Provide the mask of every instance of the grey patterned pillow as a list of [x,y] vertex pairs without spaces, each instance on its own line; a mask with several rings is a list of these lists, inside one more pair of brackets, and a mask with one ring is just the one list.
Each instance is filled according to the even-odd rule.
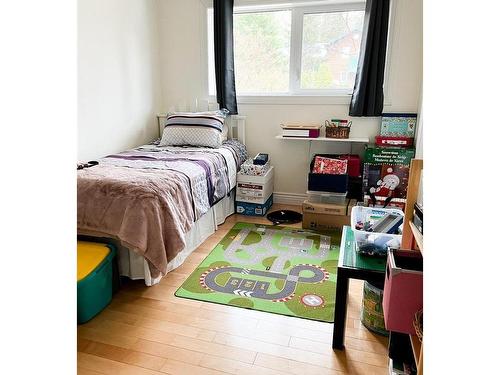
[[218,148],[222,146],[223,136],[224,121],[227,112],[223,110],[218,111],[202,112],[174,112],[168,113],[164,128],[160,146],[176,146],[185,145]]

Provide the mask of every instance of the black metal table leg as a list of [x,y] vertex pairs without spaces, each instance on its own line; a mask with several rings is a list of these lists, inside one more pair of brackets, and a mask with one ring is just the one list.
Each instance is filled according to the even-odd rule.
[[342,268],[338,268],[337,281],[336,294],[335,307],[333,337],[333,341],[332,345],[333,349],[337,349],[344,350],[344,339],[346,319],[347,307],[347,299],[349,288],[349,279],[345,272]]

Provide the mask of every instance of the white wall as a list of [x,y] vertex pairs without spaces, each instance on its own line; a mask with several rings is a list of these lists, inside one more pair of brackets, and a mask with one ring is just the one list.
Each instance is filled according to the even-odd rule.
[[78,160],[90,160],[145,143],[157,135],[156,116],[161,102],[158,42],[159,34],[157,22],[158,5],[156,0],[78,0]]
[[[207,46],[205,0],[106,0],[80,0],[78,4],[78,48],[79,54],[78,79],[78,160],[89,160],[145,143],[157,135],[155,114],[196,98],[207,98]],[[280,133],[280,122],[297,121],[323,124],[325,119],[336,117],[348,118],[348,104],[328,104],[320,100],[315,103],[271,104],[239,103],[239,113],[247,116],[247,146],[250,153],[268,152],[275,167],[275,191],[303,195],[307,186],[307,168],[311,154],[315,152],[345,152],[351,150],[345,145],[313,143],[311,150],[308,142],[276,140],[274,136]],[[389,74],[387,83],[385,112],[417,112],[422,78],[422,0],[395,0],[395,14],[388,60]],[[368,118],[354,118],[350,137],[368,137],[372,140],[379,130],[380,119]],[[363,147],[354,145],[353,151],[361,153]]]
[[[348,104],[292,104],[246,104],[239,101],[239,113],[247,116],[247,146],[251,155],[261,152],[269,153],[275,167],[275,192],[298,194],[304,194],[307,188],[307,169],[311,153],[328,151],[337,152],[349,151],[349,147],[314,143],[311,151],[308,142],[276,140],[274,136],[280,133],[280,123],[288,121],[301,121],[322,124],[327,119],[337,117],[347,117]],[[163,97],[162,110],[167,110],[176,104],[195,98],[207,98],[207,77],[205,0],[160,0],[160,51]],[[422,0],[395,0],[395,14],[389,60],[390,71],[386,91],[387,106],[383,109],[388,112],[417,112],[422,78]],[[380,119],[368,118],[353,118],[351,137],[373,137],[379,132]],[[355,146],[354,152],[362,152],[363,147]]]

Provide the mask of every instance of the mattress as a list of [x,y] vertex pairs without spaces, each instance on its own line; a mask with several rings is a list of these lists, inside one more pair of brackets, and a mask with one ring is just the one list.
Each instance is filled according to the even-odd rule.
[[[236,184],[236,172],[247,156],[245,147],[237,141],[231,140],[223,143],[223,147],[216,149],[180,147],[162,147],[155,145],[145,145],[100,159],[98,165],[78,171],[77,194],[77,228],[80,235],[115,239],[121,247],[134,251],[131,260],[137,253],[146,263],[144,275],[147,284],[152,284],[172,269],[182,258],[184,250],[190,249],[216,227],[215,213],[231,201],[230,195]],[[133,278],[142,277],[137,268],[138,261],[129,262],[129,266],[122,264],[123,274],[128,274]],[[221,211],[219,217],[223,220],[228,212]],[[199,230],[208,224],[206,233]],[[213,216],[211,224],[207,218]]]

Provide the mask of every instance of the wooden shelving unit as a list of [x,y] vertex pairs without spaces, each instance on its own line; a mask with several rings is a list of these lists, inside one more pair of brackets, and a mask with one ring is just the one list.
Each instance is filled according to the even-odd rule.
[[[418,366],[420,358],[420,355],[422,351],[422,344],[419,339],[416,335],[410,335],[411,344],[414,357],[417,364],[417,366]],[[421,372],[418,373],[421,374]]]
[[413,237],[418,249],[422,254],[423,252],[423,236],[419,231],[413,222],[410,221],[409,224]]
[[[410,166],[410,172],[407,193],[407,199],[405,209],[405,216],[403,226],[403,232],[401,249],[419,251],[423,255],[423,236],[413,223],[413,209],[418,197],[420,183],[423,167],[423,160],[419,159],[412,159]],[[417,375],[423,375],[423,344],[416,335],[410,335],[410,339],[415,362],[417,366]]]

